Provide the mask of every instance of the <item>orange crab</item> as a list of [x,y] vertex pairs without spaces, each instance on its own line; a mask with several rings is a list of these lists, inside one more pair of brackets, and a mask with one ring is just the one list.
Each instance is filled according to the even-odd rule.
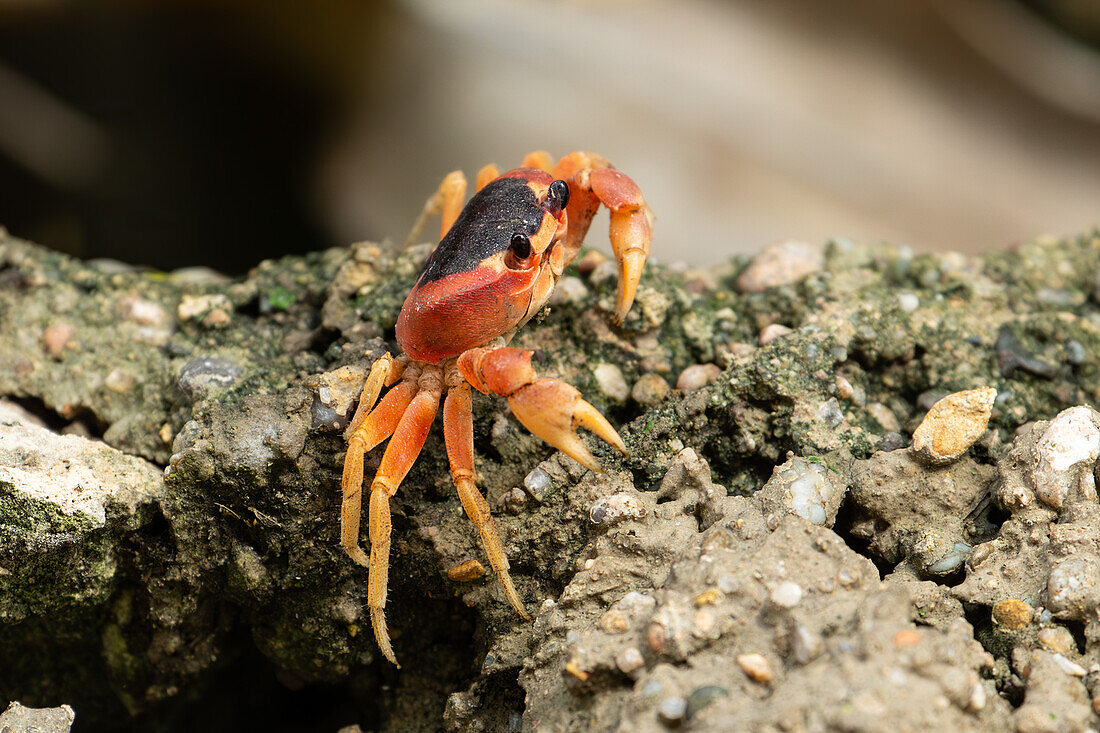
[[[477,175],[477,191],[463,209],[467,181],[459,170],[448,174],[426,205],[410,239],[436,213],[442,214],[441,239],[403,305],[395,332],[404,354],[395,359],[386,354],[373,364],[362,390],[359,405],[345,435],[348,444],[342,478],[341,543],[349,557],[368,568],[368,604],[376,640],[384,656],[397,666],[385,620],[391,526],[389,501],[421,451],[445,391],[442,427],[453,480],[466,514],[478,530],[486,553],[510,604],[525,620],[529,618],[508,573],[509,564],[487,503],[475,485],[471,387],[508,398],[512,413],[528,430],[595,472],[602,469],[576,433],[577,426],[586,428],[626,455],[625,446],[614,428],[574,387],[553,378],[540,378],[530,364],[533,352],[505,346],[516,332],[546,304],[565,266],[574,259],[600,203],[610,209],[610,238],[619,268],[616,320],[620,323],[630,309],[650,246],[653,216],[636,184],[597,154],[575,151],[554,164],[548,152],[529,153],[521,167],[500,175],[494,165],[485,166]],[[368,523],[370,558],[359,546],[364,454],[391,437],[370,487]],[[392,388],[375,404],[383,387]]]

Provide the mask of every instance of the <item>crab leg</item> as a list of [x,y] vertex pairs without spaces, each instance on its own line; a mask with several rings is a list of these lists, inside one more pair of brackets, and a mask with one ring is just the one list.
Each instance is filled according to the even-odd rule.
[[644,265],[650,250],[653,216],[636,183],[626,175],[617,170],[602,156],[586,152],[573,152],[561,159],[552,172],[553,178],[566,180],[570,185],[570,198],[566,209],[570,225],[567,234],[561,241],[566,263],[573,260],[601,203],[610,210],[610,239],[619,269],[616,320],[621,323],[633,302]]
[[389,354],[374,364],[365,385],[357,412],[345,435],[348,445],[342,476],[341,543],[348,555],[358,563],[365,566],[369,565],[368,558],[358,544],[362,504],[363,462],[365,454],[392,434],[417,391],[420,368],[414,365],[405,370],[404,363],[398,362],[398,368],[404,370],[404,379],[386,394],[374,410],[370,410],[378,394],[382,382],[386,380],[385,372],[389,370]]
[[533,352],[509,347],[481,347],[464,352],[458,359],[458,366],[468,382],[480,391],[507,396],[512,413],[529,431],[593,471],[602,472],[599,464],[575,431],[579,427],[585,427],[626,456],[625,444],[608,421],[571,386],[557,379],[539,378],[531,363]]
[[485,551],[510,604],[526,620],[530,619],[514,586],[509,574],[509,563],[491,515],[488,503],[476,487],[474,465],[472,407],[470,386],[452,361],[447,367],[446,382],[448,389],[444,407],[443,421],[446,447],[454,483],[461,502],[468,517],[479,531]]
[[419,236],[428,220],[437,213],[441,213],[441,223],[440,240],[444,237],[458,218],[464,204],[467,184],[464,174],[459,169],[449,173],[445,176],[436,192],[426,201],[421,213],[410,231],[406,241],[406,246],[412,244]]
[[438,367],[426,365],[418,380],[419,391],[403,414],[384,453],[379,469],[372,482],[369,504],[368,528],[371,544],[368,581],[368,604],[376,640],[384,656],[399,667],[390,642],[384,614],[388,583],[388,572],[391,526],[389,502],[421,451],[437,411],[442,389],[442,376]]

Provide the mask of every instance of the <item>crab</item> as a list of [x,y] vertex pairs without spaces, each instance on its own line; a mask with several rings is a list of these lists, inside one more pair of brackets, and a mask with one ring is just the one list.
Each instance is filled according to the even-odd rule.
[[[403,305],[396,326],[396,339],[404,353],[396,358],[387,353],[374,362],[365,381],[356,411],[345,433],[347,448],[342,477],[341,544],[352,560],[368,568],[368,605],[376,641],[384,657],[398,667],[385,620],[391,528],[390,501],[421,451],[443,398],[443,430],[452,478],[464,510],[480,534],[482,545],[508,602],[523,619],[530,619],[509,574],[509,563],[487,502],[476,486],[471,390],[506,397],[512,413],[530,432],[595,472],[602,468],[576,432],[582,426],[626,456],[626,447],[615,429],[574,387],[554,378],[540,378],[531,364],[534,352],[506,346],[515,333],[546,305],[566,265],[573,260],[601,203],[610,210],[610,238],[619,269],[615,320],[621,323],[632,304],[650,246],[653,217],[637,185],[598,154],[576,151],[554,163],[549,153],[539,151],[525,156],[520,167],[502,174],[488,164],[477,173],[476,192],[463,207],[467,183],[461,171],[449,173],[424,208],[410,236],[411,241],[433,215],[441,214],[441,239]],[[365,454],[390,438],[370,487],[368,510],[369,558],[359,544]]]

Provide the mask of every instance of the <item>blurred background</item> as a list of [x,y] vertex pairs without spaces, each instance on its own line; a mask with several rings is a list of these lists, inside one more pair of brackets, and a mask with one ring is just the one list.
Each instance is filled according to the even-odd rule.
[[[922,250],[1001,248],[1044,233],[1077,233],[1100,222],[1100,3],[1095,0],[838,0],[516,1],[198,0],[151,3],[132,0],[0,0],[0,223],[12,233],[82,257],[107,257],[166,269],[198,264],[238,273],[266,257],[385,237],[401,240],[444,172],[461,167],[470,176],[487,161],[511,168],[530,149],[599,151],[639,182],[658,218],[654,256],[704,265],[782,238],[888,240]],[[607,246],[600,225],[591,243]]]

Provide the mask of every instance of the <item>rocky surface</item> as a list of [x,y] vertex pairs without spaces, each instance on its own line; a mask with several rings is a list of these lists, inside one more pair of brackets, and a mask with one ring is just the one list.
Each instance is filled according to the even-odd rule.
[[534,622],[525,624],[507,606],[492,574],[474,572],[483,552],[454,495],[441,438],[435,432],[394,502],[394,538],[388,614],[401,671],[379,659],[365,614],[366,578],[337,545],[341,435],[370,360],[393,346],[393,324],[428,247],[394,252],[371,243],[263,264],[235,282],[208,271],[146,272],[113,263],[75,261],[10,238],[0,238],[0,393],[16,401],[0,414],[0,697],[38,706],[73,705],[84,724],[102,728],[137,714],[150,721],[182,700],[224,711],[240,705],[247,675],[268,664],[290,696],[325,689],[342,701],[340,724],[387,730],[625,729],[880,730],[884,719],[900,730],[1087,730],[1100,728],[1100,504],[1095,493],[1100,417],[1091,407],[1100,392],[1100,238],[1092,235],[973,258],[833,242],[827,248],[783,247],[706,272],[650,266],[624,326],[613,327],[614,267],[592,253],[567,274],[569,285],[514,342],[545,354],[540,370],[572,382],[621,429],[630,458],[593,446],[609,473],[593,475],[525,433],[498,399],[475,399],[479,475]]

